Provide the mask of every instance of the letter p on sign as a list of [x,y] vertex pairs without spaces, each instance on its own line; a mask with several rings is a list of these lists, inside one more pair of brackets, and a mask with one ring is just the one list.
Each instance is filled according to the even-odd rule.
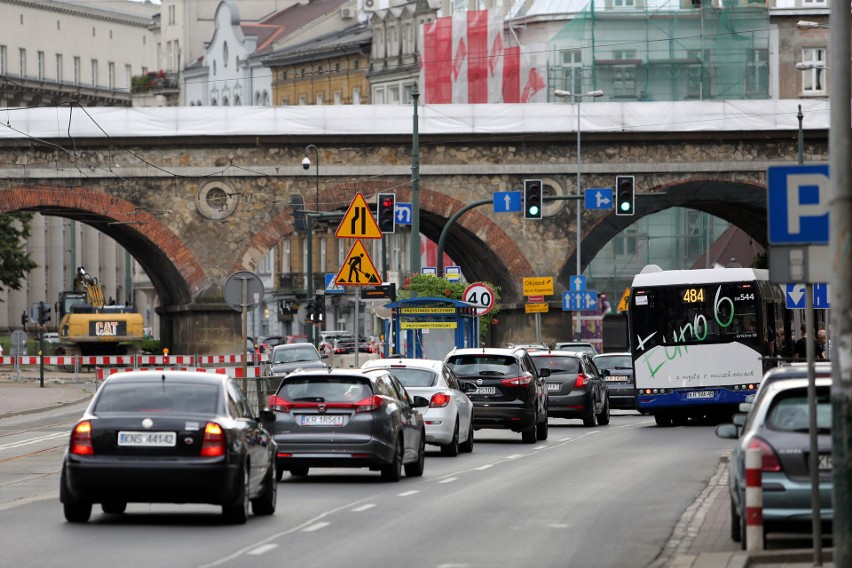
[[830,194],[828,165],[773,166],[768,169],[768,194],[769,244],[828,244],[829,236],[829,206]]

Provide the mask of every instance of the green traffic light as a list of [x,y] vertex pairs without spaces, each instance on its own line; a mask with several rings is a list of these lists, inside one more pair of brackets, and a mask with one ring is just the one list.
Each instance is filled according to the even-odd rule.
[[629,211],[630,209],[630,205],[629,203],[625,201],[620,204],[620,207],[622,211]]
[[539,213],[539,207],[537,206],[530,206],[528,212],[529,216],[537,216]]

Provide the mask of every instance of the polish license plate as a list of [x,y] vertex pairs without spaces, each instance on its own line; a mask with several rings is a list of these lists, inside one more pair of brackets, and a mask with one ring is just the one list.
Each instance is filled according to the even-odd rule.
[[606,383],[607,382],[627,382],[629,378],[628,376],[624,375],[610,375],[605,378]]
[[687,393],[687,399],[712,399],[715,395],[715,391],[692,391]]
[[558,383],[547,383],[547,390],[550,391],[557,391],[559,390],[561,385]]
[[344,415],[301,415],[301,426],[342,426],[344,423]]
[[143,432],[119,431],[118,436],[118,446],[125,447],[174,447],[176,444],[176,432]]
[[820,471],[833,471],[833,462],[831,454],[820,454],[818,460],[818,466]]
[[477,387],[476,391],[472,394],[483,395],[491,395],[496,394],[496,387]]

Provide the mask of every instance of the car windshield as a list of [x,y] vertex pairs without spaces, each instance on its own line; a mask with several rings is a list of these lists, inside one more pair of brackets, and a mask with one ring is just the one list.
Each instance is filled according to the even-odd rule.
[[544,355],[542,356],[532,356],[537,369],[550,369],[552,375],[564,373],[575,374],[580,372],[580,362],[577,357],[565,356],[553,356]]
[[159,382],[110,382],[104,384],[92,413],[99,415],[114,413],[185,413],[216,414],[219,397],[219,386],[210,384],[191,384],[165,381]]
[[454,371],[459,376],[516,376],[520,373],[518,363],[514,356],[507,355],[474,354],[476,355],[466,355],[454,356],[448,359],[447,363]]
[[312,361],[317,361],[321,358],[314,348],[310,347],[297,347],[299,348],[281,349],[274,352],[272,364],[283,363],[303,362]]
[[434,386],[437,380],[437,374],[431,370],[425,369],[420,369],[405,367],[389,367],[387,370],[396,377],[406,388],[413,387],[430,387]]
[[276,396],[294,402],[350,402],[362,400],[373,395],[371,384],[367,379],[360,377],[325,376],[321,377],[314,376],[287,378],[280,386]]
[[593,358],[593,360],[596,365],[601,371],[607,369],[632,369],[632,362],[630,357],[626,355],[604,355]]
[[[766,425],[769,429],[792,432],[809,432],[809,419],[807,393],[806,389],[792,389],[788,392],[781,393],[774,399],[767,415]],[[832,414],[829,389],[820,387],[817,391],[816,411],[817,429],[823,432],[831,432]]]

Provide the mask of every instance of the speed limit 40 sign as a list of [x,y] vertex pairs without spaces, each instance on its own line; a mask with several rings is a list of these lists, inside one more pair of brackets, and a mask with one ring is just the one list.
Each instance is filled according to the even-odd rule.
[[495,299],[493,290],[487,285],[481,282],[475,282],[466,287],[463,293],[463,300],[476,306],[477,314],[479,316],[485,315],[493,309]]

